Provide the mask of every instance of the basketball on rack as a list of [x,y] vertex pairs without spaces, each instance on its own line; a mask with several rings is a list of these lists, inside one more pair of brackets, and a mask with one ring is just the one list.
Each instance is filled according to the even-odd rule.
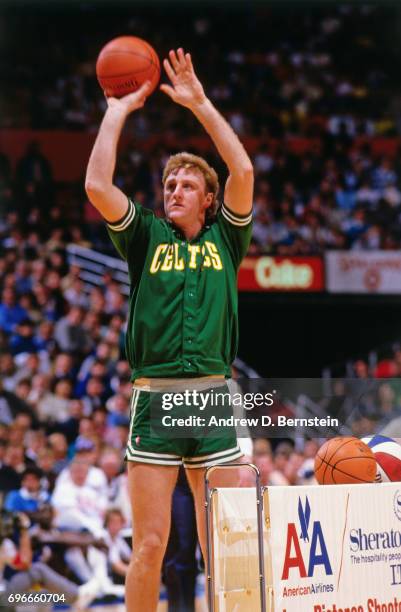
[[374,435],[376,436],[363,438],[362,441],[367,444],[374,454],[377,464],[376,482],[401,481],[401,445],[391,438],[380,435]]
[[337,437],[328,440],[322,445],[317,454],[315,460],[315,475],[319,484],[350,484],[371,483],[375,481],[377,467],[376,466],[376,460],[372,451],[365,443],[358,439],[353,437]]

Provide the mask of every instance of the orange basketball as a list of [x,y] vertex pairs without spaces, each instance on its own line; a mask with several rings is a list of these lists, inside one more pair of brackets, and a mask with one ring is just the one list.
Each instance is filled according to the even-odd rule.
[[96,65],[96,72],[99,83],[107,97],[121,97],[137,90],[148,79],[151,83],[151,91],[154,90],[160,78],[160,61],[154,49],[145,41],[139,38],[131,36],[121,36],[112,40],[103,47],[98,57]]
[[373,453],[369,447],[359,439],[352,437],[337,437],[328,440],[322,445],[317,454],[315,460],[315,475],[319,484],[348,484],[371,483],[375,481],[377,467],[376,460]]

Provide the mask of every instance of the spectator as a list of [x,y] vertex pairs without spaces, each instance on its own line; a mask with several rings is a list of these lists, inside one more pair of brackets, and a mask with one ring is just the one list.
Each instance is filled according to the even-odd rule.
[[0,378],[0,423],[9,424],[13,422],[16,417],[20,412],[24,412],[31,413],[29,406],[26,402],[22,400],[15,394],[2,388],[2,381]]
[[71,353],[84,354],[90,350],[91,346],[91,341],[89,336],[82,324],[83,318],[83,312],[80,307],[72,306],[65,317],[63,317],[56,323],[55,330],[55,339],[60,350]]
[[33,292],[34,298],[42,314],[42,317],[53,323],[58,320],[61,315],[62,311],[62,304],[57,301],[51,293],[50,289],[41,283],[34,284],[32,292]]
[[23,353],[36,353],[38,349],[34,335],[35,331],[35,327],[33,322],[28,318],[22,320],[19,324],[15,326],[15,330],[9,340],[9,345],[13,355],[17,355]]
[[7,445],[6,440],[0,439],[0,503],[1,501],[2,494],[6,493],[12,490],[20,484],[20,475],[12,466],[7,464],[5,460],[6,456]]
[[22,475],[28,466],[29,462],[25,456],[24,452],[24,448],[19,441],[16,445],[14,442],[10,442],[7,447],[4,460],[4,463],[15,471],[18,475],[18,480],[21,480]]
[[52,392],[45,394],[37,403],[37,413],[40,421],[62,422],[68,419],[69,413],[69,407],[72,396],[73,388],[72,381],[67,378],[62,378],[54,381]]
[[62,422],[57,424],[57,430],[65,435],[67,440],[68,444],[73,445],[75,442],[78,435],[79,435],[80,425],[84,416],[83,405],[81,400],[73,399],[69,402],[68,411],[68,418]]
[[131,559],[132,551],[121,533],[126,524],[125,518],[119,507],[112,507],[107,511],[105,519],[105,527],[106,531],[105,540],[108,546],[108,563],[110,570],[110,577],[113,583],[118,584],[124,584],[129,563]]
[[26,428],[26,431],[24,439],[24,443],[26,450],[26,455],[32,462],[36,463],[38,457],[38,453],[41,448],[45,447],[46,443],[46,437],[45,433],[43,429],[39,429],[33,430],[29,423]]
[[[61,528],[77,531],[86,530],[97,538],[101,538],[105,535],[103,525],[107,504],[106,494],[102,494],[86,484],[89,470],[89,464],[84,462],[79,458],[75,458],[69,467],[69,477],[65,482],[57,483],[52,498],[52,504],[57,512],[56,516],[55,525]],[[86,557],[78,546],[67,549],[65,559],[71,569],[79,578],[83,582],[91,580],[95,575],[103,586],[103,591],[111,594],[124,595],[124,586],[113,586],[107,575],[107,559],[104,553],[93,546],[89,546]]]
[[104,406],[109,394],[101,378],[97,377],[92,377],[88,379],[85,393],[82,398],[85,414],[91,414],[95,408],[99,407]]
[[289,480],[286,475],[288,468],[288,464],[293,448],[293,447],[285,442],[280,442],[282,443],[278,444],[274,452],[273,459],[273,468],[270,475],[270,485],[280,485],[282,486],[290,484]]
[[30,274],[30,267],[27,261],[21,260],[16,264],[15,271],[15,288],[18,295],[25,294],[30,292],[32,287],[32,280]]
[[35,352],[26,354],[18,359],[19,369],[18,374],[16,377],[17,382],[24,378],[31,380],[37,375],[39,375],[49,369],[49,364],[47,358],[49,356],[41,355]]
[[298,471],[297,475],[296,484],[301,485],[306,485],[317,484],[315,477],[314,465],[315,463],[315,458],[320,446],[315,439],[305,440],[303,451],[303,461]]
[[41,484],[42,484],[44,490],[46,490],[50,495],[53,491],[55,486],[56,480],[57,475],[55,469],[55,454],[53,450],[50,446],[43,445],[38,451],[36,463],[42,474]]
[[44,504],[48,503],[50,499],[48,492],[43,489],[41,485],[41,479],[43,475],[37,467],[33,466],[27,468],[21,476],[21,488],[17,490],[13,490],[9,492],[5,500],[4,506],[7,511],[12,512],[23,512],[27,514],[38,512]]
[[66,353],[61,352],[56,355],[53,363],[52,374],[55,379],[69,379],[73,380],[75,378],[76,370],[74,366],[74,361],[72,356]]
[[[42,562],[32,562],[33,554],[30,535],[28,531],[29,521],[27,516],[21,513],[18,516],[18,531],[17,535],[7,533],[5,538],[0,533],[0,592],[5,592],[5,597],[8,594],[25,593],[39,585],[46,590],[52,593],[58,593],[65,597],[66,602],[74,604],[75,612],[84,612],[92,600],[102,593],[101,583],[96,576],[85,584],[79,586],[59,574]],[[8,581],[4,580],[4,569],[7,565],[12,572],[12,576]],[[30,604],[31,612],[38,612],[44,608]],[[10,519],[4,514],[1,521],[3,526]],[[13,536],[17,543],[12,540]]]
[[48,442],[51,448],[54,453],[55,464],[54,465],[54,470],[58,475],[68,464],[68,446],[66,438],[62,433],[52,433],[48,438]]
[[[81,435],[76,439],[75,446],[75,455],[74,460],[79,463],[83,463],[86,468],[86,474],[85,487],[92,489],[94,492],[99,494],[100,499],[105,499],[107,504],[107,478],[104,472],[99,468],[94,465],[96,461],[96,444],[90,439]],[[73,481],[70,466],[61,471],[56,482],[56,488],[62,490],[63,485],[71,485]]]
[[38,412],[37,407],[40,401],[45,398],[49,396],[50,392],[50,385],[51,381],[50,376],[43,374],[37,374],[33,376],[32,381],[31,387],[27,399],[27,401],[32,407],[36,415]]
[[92,366],[96,363],[102,363],[107,369],[107,374],[111,375],[114,368],[114,364],[112,358],[112,346],[107,342],[101,341],[97,346],[93,354],[88,355],[83,361],[78,373],[77,380],[78,378],[77,393],[78,395],[82,395],[90,378]]
[[0,329],[4,330],[8,334],[12,333],[21,322],[27,319],[27,313],[25,309],[20,306],[16,299],[16,295],[13,289],[5,288],[2,292],[0,306]]
[[52,354],[55,348],[54,333],[54,326],[51,321],[43,320],[39,325],[36,336],[36,344],[38,351],[43,351],[48,354]]
[[364,361],[362,359],[358,359],[353,365],[354,373],[357,378],[363,378],[361,379],[369,378],[369,371],[368,364]]
[[[125,475],[121,473],[123,465],[120,451],[113,448],[106,448],[102,453],[99,460],[99,467],[105,475],[107,480],[107,486],[106,484],[108,503],[109,507],[117,505],[117,500],[119,500],[118,508],[121,502],[126,509],[129,505],[128,493]],[[126,498],[124,502],[122,496]]]
[[8,391],[12,391],[15,385],[17,378],[17,371],[18,371],[13,355],[9,352],[5,352],[0,355],[0,378],[2,381],[3,389]]
[[101,537],[103,533],[103,522],[105,513],[107,506],[107,499],[105,493],[101,494],[99,489],[95,490],[92,486],[88,485],[87,481],[90,467],[88,463],[84,463],[81,458],[77,457],[71,463],[68,468],[68,477],[64,477],[56,482],[56,486],[52,498],[52,504],[57,512],[55,522],[56,526],[77,530],[86,529],[97,537]]
[[75,278],[72,282],[70,287],[63,292],[64,298],[66,299],[70,306],[76,306],[83,309],[87,309],[89,305],[89,300],[85,294],[84,285],[80,278]]
[[401,410],[400,406],[396,404],[396,395],[394,390],[390,383],[382,383],[379,387],[377,391],[377,409],[383,424],[384,425],[389,422],[394,420],[397,417],[401,416]]

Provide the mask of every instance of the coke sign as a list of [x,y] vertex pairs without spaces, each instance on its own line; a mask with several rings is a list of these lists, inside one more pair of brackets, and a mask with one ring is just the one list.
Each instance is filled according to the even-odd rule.
[[264,256],[253,258],[249,257],[245,258],[239,270],[238,287],[240,291],[266,291],[285,292],[289,291],[306,292],[320,292],[324,290],[324,284],[323,261],[318,257],[283,257]]

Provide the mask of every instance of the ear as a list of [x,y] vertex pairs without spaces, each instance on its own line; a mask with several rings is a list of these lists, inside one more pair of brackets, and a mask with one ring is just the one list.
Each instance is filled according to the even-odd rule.
[[213,192],[209,192],[208,194],[207,192],[205,199],[205,203],[204,208],[206,209],[210,207],[212,205],[213,201],[213,196],[214,196]]

